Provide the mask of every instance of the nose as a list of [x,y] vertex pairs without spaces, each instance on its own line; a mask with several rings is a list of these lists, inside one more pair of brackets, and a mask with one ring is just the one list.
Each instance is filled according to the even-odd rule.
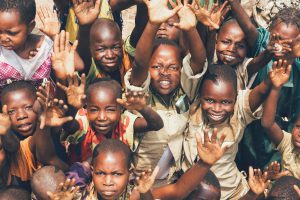
[[100,111],[98,116],[98,120],[102,121],[106,121],[107,119],[107,117],[105,111]]
[[167,76],[169,73],[169,71],[167,67],[161,67],[159,72],[161,76]]
[[112,50],[110,49],[109,48],[106,52],[106,56],[105,54],[106,58],[110,59],[114,58],[114,54]]
[[107,186],[109,186],[113,185],[112,179],[111,175],[106,175],[105,178],[105,182],[103,183]]
[[166,28],[166,23],[162,23],[160,27],[159,26],[159,30],[165,30]]
[[4,34],[0,34],[0,41],[3,42],[9,42],[9,37],[6,37],[8,36]]
[[21,120],[27,118],[28,116],[25,110],[23,109],[19,109],[16,114],[16,116],[17,120]]
[[236,48],[234,43],[231,43],[228,47],[228,51],[232,51],[232,52],[236,51]]
[[215,103],[212,108],[214,112],[219,113],[217,112],[221,112],[221,107],[222,109],[221,104],[217,103]]

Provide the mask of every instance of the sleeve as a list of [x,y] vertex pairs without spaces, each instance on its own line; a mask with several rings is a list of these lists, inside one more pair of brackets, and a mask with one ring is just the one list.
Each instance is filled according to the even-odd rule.
[[280,143],[277,147],[278,151],[282,154],[287,151],[287,150],[291,148],[292,144],[292,138],[291,134],[284,131],[283,132],[284,135],[282,141]]
[[181,72],[181,84],[182,88],[189,98],[191,100],[193,100],[196,94],[196,93],[199,83],[206,72],[208,67],[208,65],[207,60],[205,63],[202,72],[198,74],[194,75],[192,69],[190,65],[191,55],[192,54],[188,54],[183,60],[183,64]]
[[31,151],[29,145],[30,140],[32,140],[32,136],[31,136],[20,142],[20,149],[15,155],[14,159],[12,159],[10,170],[11,175],[18,177],[23,181],[29,181],[33,174],[39,167],[39,165],[35,159],[34,155]]
[[246,126],[249,124],[253,121],[261,118],[263,113],[263,106],[261,105],[258,107],[256,111],[252,112],[250,107],[249,98],[250,92],[253,90],[248,90],[240,90],[238,94],[237,100],[238,106],[238,115],[239,121],[244,125],[242,126]]
[[79,130],[78,130],[73,134],[68,136],[66,140],[71,144],[78,144],[86,134],[88,130],[89,126],[89,123],[86,115],[86,111],[84,109],[80,109],[76,115],[75,119],[76,119],[79,124]]
[[124,42],[124,49],[130,56],[134,57],[135,55],[136,48],[133,47],[130,43],[130,39],[131,35],[129,36],[128,36]]
[[254,59],[252,58],[246,58],[243,62],[242,64],[238,65],[238,68],[237,66],[236,70],[238,85],[238,90],[242,90],[247,88],[246,87],[248,86],[249,81],[248,72],[247,68],[249,63]]
[[123,136],[122,141],[127,141],[128,144],[130,148],[133,152],[135,151],[138,145],[138,141],[134,136],[134,125],[135,121],[138,117],[138,116],[126,110],[122,115],[122,125],[125,129],[125,133]]
[[259,28],[257,29],[258,33],[258,37],[254,47],[253,48],[251,53],[251,57],[255,57],[256,56],[267,47],[269,41],[270,33],[267,29],[263,28]]
[[145,81],[140,87],[132,85],[130,82],[131,75],[132,69],[131,69],[127,71],[125,75],[124,79],[126,90],[135,91],[137,91],[148,92],[150,84],[150,73],[148,73],[147,79]]

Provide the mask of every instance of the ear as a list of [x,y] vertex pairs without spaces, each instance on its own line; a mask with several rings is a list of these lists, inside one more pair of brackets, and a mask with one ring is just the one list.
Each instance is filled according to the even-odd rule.
[[28,28],[28,32],[31,33],[35,27],[36,25],[36,24],[35,20],[33,20],[29,23]]

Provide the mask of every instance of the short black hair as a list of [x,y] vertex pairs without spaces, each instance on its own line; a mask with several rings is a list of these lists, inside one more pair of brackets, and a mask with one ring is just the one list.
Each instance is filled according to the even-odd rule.
[[33,84],[29,81],[22,80],[20,81],[16,81],[9,84],[4,87],[1,91],[1,103],[3,104],[5,97],[8,93],[17,91],[22,90],[27,90],[32,94],[30,95],[36,96],[36,89]]
[[203,85],[206,80],[210,80],[215,83],[220,82],[218,81],[229,83],[231,83],[235,91],[237,92],[237,77],[236,73],[234,69],[228,65],[222,64],[211,64],[208,68],[208,69],[202,80],[200,88],[200,93]]
[[277,23],[281,23],[281,22],[286,24],[287,25],[291,24],[297,26],[298,29],[300,29],[300,9],[291,7],[287,7],[289,8],[284,8],[279,11],[274,17],[270,25],[270,29],[272,29]]
[[0,192],[0,200],[21,200],[19,199],[26,200],[31,200],[31,196],[29,192],[26,190],[25,190],[18,186],[8,186]]
[[293,185],[296,185],[300,187],[300,180],[292,176],[284,176],[280,178],[272,185],[272,189],[270,191],[267,199],[270,200],[290,200],[299,199],[299,197],[297,193],[294,189]]
[[182,51],[180,47],[175,41],[165,38],[157,38],[159,39],[155,39],[154,41],[152,53],[153,54],[160,46],[165,45],[172,46],[178,49],[178,50],[180,54],[180,59],[183,59],[184,56]]
[[121,98],[122,96],[122,88],[120,84],[115,80],[110,78],[98,78],[100,79],[95,79],[88,87],[86,91],[86,96],[88,101],[89,99],[90,93],[92,93],[96,90],[99,90],[104,87],[105,88],[107,88],[115,92],[117,98]]
[[126,144],[119,140],[115,139],[106,139],[102,141],[94,148],[92,159],[92,164],[93,166],[96,159],[100,153],[122,153],[126,162],[126,166],[128,167],[128,171],[130,169],[131,165],[132,158],[132,154],[130,149]]
[[24,23],[28,25],[29,25],[30,22],[35,19],[36,13],[36,5],[35,0],[1,0],[0,3],[0,11],[3,12],[10,12],[14,10],[20,13],[20,22]]

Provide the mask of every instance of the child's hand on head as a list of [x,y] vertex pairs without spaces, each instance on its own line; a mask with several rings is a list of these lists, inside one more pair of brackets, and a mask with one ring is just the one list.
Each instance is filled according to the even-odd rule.
[[229,147],[227,146],[226,146],[222,148],[222,145],[224,141],[226,136],[223,134],[217,141],[217,130],[218,129],[214,128],[212,133],[211,138],[209,138],[208,133],[208,129],[203,129],[204,135],[204,142],[202,145],[202,140],[199,134],[197,133],[196,132],[197,149],[199,158],[205,163],[211,166],[212,165],[218,160],[222,157]]
[[2,108],[2,113],[0,113],[0,135],[4,135],[7,134],[11,126],[11,122],[10,118],[8,114],[8,110],[7,105],[4,105]]
[[199,1],[200,0],[193,0],[193,3],[190,5],[188,5],[193,11],[196,16],[198,21],[202,23],[204,25],[208,27],[213,27],[214,29],[218,29],[219,27],[219,25],[214,22],[213,21],[211,17],[212,15],[213,10],[212,9],[208,10],[208,2],[205,3],[207,4],[202,7]]
[[[180,22],[178,23],[174,23],[174,26],[186,31],[190,30],[191,28],[195,28],[197,23],[196,17],[194,13],[190,7],[188,5],[188,0],[184,0],[184,4],[181,3],[181,1],[177,1],[178,5],[182,7],[178,12],[177,14],[178,14]],[[170,1],[171,6],[174,8],[178,7],[177,6],[173,1]]]
[[296,57],[300,57],[300,33],[292,42],[292,52],[295,58]]
[[61,80],[66,80],[67,76],[71,75],[73,74],[75,70],[74,59],[75,53],[78,43],[77,39],[72,46],[69,43],[69,33],[61,30],[60,34],[55,36],[54,43],[53,52],[51,57],[52,67],[54,71],[56,78],[60,79]]
[[81,82],[79,85],[79,79],[76,73],[74,73],[70,76],[68,76],[67,80],[68,86],[65,86],[58,82],[56,85],[66,93],[67,97],[68,104],[74,107],[74,108],[79,109],[83,107],[84,105],[84,101],[86,97],[85,92],[86,78],[85,74],[82,74],[81,77]]
[[[144,0],[144,2],[147,6],[148,8],[149,22],[153,24],[158,24],[158,25],[166,21],[171,17],[175,15],[182,7],[182,3],[180,6],[179,4],[176,6],[171,10],[168,8],[168,3],[169,1],[172,6],[172,0]],[[177,2],[180,2],[180,0],[177,0]]]
[[51,10],[45,7],[40,7],[37,9],[37,13],[42,23],[42,28],[39,30],[49,37],[53,39],[55,36],[55,35],[59,33],[61,25],[57,14],[55,10],[51,11]]
[[85,25],[92,24],[98,17],[100,12],[101,0],[96,0],[94,3],[94,0],[84,0],[86,1],[78,0],[72,0],[73,8],[76,16],[78,20],[80,25]]
[[271,70],[269,73],[269,77],[274,88],[281,88],[284,84],[288,82],[290,75],[291,69],[291,65],[288,65],[286,60],[281,60],[273,62],[273,65]]
[[270,183],[270,180],[268,180],[267,173],[267,172],[262,173],[260,169],[253,169],[250,165],[249,170],[249,178],[248,183],[250,188],[252,192],[256,194],[257,196],[263,193]]
[[269,166],[265,168],[264,172],[267,172],[268,176],[268,179],[271,180],[276,180],[282,177],[283,176],[285,176],[289,174],[289,172],[288,171],[284,171],[280,172],[280,165],[277,161],[273,161],[275,162],[272,162]]
[[147,172],[142,172],[142,174],[136,178],[136,182],[137,186],[133,189],[135,189],[139,191],[139,193],[144,194],[148,192],[149,192],[153,185],[155,181],[157,175],[159,171],[159,167],[157,165],[152,173],[152,171],[150,168]]
[[47,192],[48,198],[51,200],[73,200],[76,194],[79,190],[80,189],[79,186],[76,186],[75,188],[75,179],[67,179],[64,183],[60,183],[59,187],[58,188],[55,193],[49,192]]
[[[220,7],[219,5],[219,1],[217,0],[217,2],[213,4],[210,10],[211,10],[211,19],[216,25],[220,26],[223,22],[226,15],[230,9],[231,8],[227,6],[228,2],[229,1],[225,1]],[[215,30],[216,28],[216,26],[209,26],[209,30]]]
[[142,92],[138,92],[128,91],[130,92],[126,92],[125,96],[127,97],[124,99],[117,99],[117,103],[119,104],[128,110],[135,110],[139,111],[143,109],[147,106],[147,102],[149,95],[146,93]]
[[65,116],[66,111],[67,113],[68,107],[64,102],[63,100],[54,99],[54,100],[48,103],[48,108],[46,114],[46,119],[45,126],[50,127],[57,127],[61,126],[66,123],[74,119],[70,116]]
[[277,57],[282,57],[286,54],[292,51],[291,46],[292,40],[280,40],[280,38],[279,34],[272,34],[269,42],[266,49],[269,53],[273,54]]

